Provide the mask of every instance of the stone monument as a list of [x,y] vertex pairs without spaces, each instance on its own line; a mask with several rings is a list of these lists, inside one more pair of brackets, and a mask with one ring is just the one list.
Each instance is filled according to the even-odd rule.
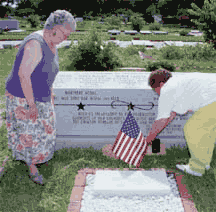
[[[101,149],[105,144],[109,144],[113,145],[118,134],[128,114],[128,109],[132,107],[130,110],[145,137],[147,137],[148,133],[158,114],[158,102],[159,96],[148,85],[148,78],[151,72],[99,72],[89,71],[79,72],[61,71],[57,75],[53,85],[54,94],[56,95],[54,100],[56,116],[57,140],[57,148],[72,147],[79,147],[83,148],[92,146],[97,149]],[[173,145],[185,146],[186,142],[184,138],[183,128],[187,120],[192,116],[193,112],[185,114],[177,114],[176,118],[155,138],[159,138],[161,143],[165,143],[166,149]],[[173,75],[186,75],[190,73],[182,73],[174,72]],[[201,74],[195,72],[189,74]],[[214,74],[209,72],[209,75]]]

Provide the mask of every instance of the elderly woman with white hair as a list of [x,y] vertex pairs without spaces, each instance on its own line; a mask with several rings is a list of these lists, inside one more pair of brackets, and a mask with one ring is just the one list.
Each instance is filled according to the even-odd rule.
[[30,168],[30,178],[36,183],[44,186],[43,176],[39,174],[36,165],[37,164],[47,163],[53,156],[56,142],[56,120],[54,108],[54,103],[53,90],[52,86],[56,76],[59,71],[59,64],[58,51],[56,46],[68,38],[71,32],[75,31],[76,27],[76,23],[72,15],[68,12],[64,10],[58,10],[53,13],[51,13],[45,24],[44,29],[40,31],[37,31],[27,36],[23,41],[20,46],[11,72],[6,80],[5,86],[6,106],[6,120],[8,143],[8,148],[12,150],[13,157],[17,160],[24,161],[26,165]]

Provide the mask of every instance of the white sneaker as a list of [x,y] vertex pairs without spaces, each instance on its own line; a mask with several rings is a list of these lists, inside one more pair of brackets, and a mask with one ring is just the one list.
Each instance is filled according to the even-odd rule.
[[202,174],[201,173],[197,173],[197,172],[191,170],[188,163],[188,165],[183,165],[177,164],[176,167],[177,168],[181,170],[182,171],[195,176],[202,176]]

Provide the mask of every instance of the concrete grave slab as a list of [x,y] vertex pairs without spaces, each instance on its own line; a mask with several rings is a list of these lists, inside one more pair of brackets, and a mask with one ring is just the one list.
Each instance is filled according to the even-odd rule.
[[159,49],[166,46],[166,44],[164,43],[159,42],[157,43],[156,43],[154,47],[158,49]]
[[124,31],[124,34],[141,34],[135,30],[127,31],[128,30]]
[[155,44],[153,42],[144,40],[132,40],[132,45],[138,45],[151,46],[155,46]]
[[134,45],[132,43],[132,41],[119,41],[119,46],[125,48],[130,45]]
[[152,34],[152,31],[140,31],[140,34]]
[[130,67],[126,68],[118,68],[121,70],[141,70],[139,71],[143,70],[147,70],[145,68],[141,68],[137,67],[138,68],[133,67]]
[[17,33],[26,32],[26,30],[12,30],[8,31],[8,33]]
[[167,32],[159,31],[153,31],[153,34],[168,34],[168,30]]
[[197,46],[198,44],[198,42],[184,42],[184,45],[191,46]]
[[170,194],[171,190],[165,172],[160,170],[154,171],[106,171],[106,172],[98,170],[96,172],[93,190],[95,194],[103,194],[109,197],[115,195],[122,195],[126,197],[132,197],[133,195],[148,196],[152,195],[159,196],[166,195]]
[[186,44],[183,42],[175,42],[174,45],[177,46],[184,46]]
[[[173,41],[164,41],[165,44],[170,46],[175,44],[175,42]],[[182,41],[181,40],[181,42],[182,42]]]
[[192,30],[190,31],[196,33],[197,32],[201,32],[198,30]]
[[111,30],[107,31],[113,35],[118,35],[122,32],[121,31],[113,29],[114,30]]

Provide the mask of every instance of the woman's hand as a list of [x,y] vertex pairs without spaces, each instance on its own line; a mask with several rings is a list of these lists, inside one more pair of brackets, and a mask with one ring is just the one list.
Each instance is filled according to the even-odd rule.
[[54,96],[57,96],[53,93],[51,93],[51,99],[53,106],[55,106],[54,103]]

